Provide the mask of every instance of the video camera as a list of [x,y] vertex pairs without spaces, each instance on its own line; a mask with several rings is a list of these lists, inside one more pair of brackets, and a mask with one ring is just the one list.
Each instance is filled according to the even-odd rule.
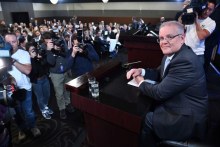
[[8,71],[12,69],[12,61],[11,57],[12,47],[9,43],[4,42],[4,40],[2,36],[0,36],[0,104],[13,107],[16,103],[16,100],[19,100],[25,93],[26,95],[26,90],[22,89],[18,90],[17,91],[15,87],[10,81],[11,79],[8,73]]
[[35,47],[35,52],[41,56],[42,56],[42,57],[46,55],[46,47],[44,47],[43,43],[41,40],[37,42],[34,42],[33,44]]
[[193,24],[195,21],[197,13],[199,17],[200,16],[201,16],[203,12],[206,8],[207,7],[207,3],[202,1],[203,0],[192,0],[189,5],[186,6],[183,10],[182,19],[182,23],[188,25]]
[[84,56],[86,56],[88,55],[88,52],[86,48],[87,46],[87,44],[81,43],[79,43],[78,46],[80,48],[84,51],[80,52],[77,53]]
[[1,82],[7,78],[7,71],[11,69],[12,67],[12,61],[11,57],[12,47],[9,43],[5,43],[3,38],[4,37],[0,36],[0,82]]

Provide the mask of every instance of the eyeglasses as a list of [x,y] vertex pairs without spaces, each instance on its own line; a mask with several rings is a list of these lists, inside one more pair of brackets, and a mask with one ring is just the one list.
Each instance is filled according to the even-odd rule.
[[169,42],[170,41],[176,37],[180,35],[181,35],[183,34],[179,34],[175,35],[174,36],[172,35],[168,35],[165,37],[159,37],[157,40],[158,44],[159,43],[165,40]]

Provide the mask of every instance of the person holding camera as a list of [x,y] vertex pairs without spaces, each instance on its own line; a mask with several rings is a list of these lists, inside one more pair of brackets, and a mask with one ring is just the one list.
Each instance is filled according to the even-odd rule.
[[213,20],[209,17],[214,10],[216,5],[216,1],[214,0],[208,0],[206,6],[206,7],[200,14],[197,12],[195,12],[196,16],[194,23],[189,25],[185,25],[186,29],[186,36],[185,41],[186,45],[190,46],[195,53],[199,58],[202,64],[204,64],[204,58],[205,44],[205,40],[214,30],[216,26],[216,24],[214,20]]
[[32,68],[31,72],[29,75],[33,87],[33,91],[37,99],[38,105],[43,117],[46,119],[51,119],[51,114],[53,114],[53,111],[48,107],[48,103],[50,96],[50,84],[47,74],[48,76],[49,71],[49,67],[45,56],[38,53],[37,49],[35,47],[32,43],[27,43],[26,48],[29,53],[31,58],[31,62]]
[[73,58],[71,69],[72,73],[72,77],[75,78],[81,75],[87,73],[85,72],[89,72],[93,70],[93,61],[99,61],[99,56],[91,44],[87,43],[88,44],[83,44],[79,42],[77,35],[74,35],[72,38],[72,40],[73,46],[71,55]]
[[69,72],[70,68],[69,63],[69,59],[67,55],[68,53],[68,49],[64,44],[63,40],[59,39],[60,38],[54,39],[52,38],[52,34],[49,32],[44,32],[42,35],[43,41],[45,46],[46,44],[46,56],[47,62],[49,65],[49,69],[50,75],[49,75],[53,84],[57,103],[60,113],[60,119],[66,119],[67,115],[66,114],[66,109],[69,113],[73,113],[75,111],[72,105],[71,104],[70,97],[70,93],[66,90],[65,85],[65,83],[69,82],[71,80]]
[[18,89],[25,89],[27,93],[23,96],[23,100],[18,101],[18,105],[15,108],[16,114],[15,119],[16,117],[16,122],[19,128],[18,140],[20,141],[26,138],[26,131],[30,131],[34,137],[41,135],[41,134],[40,130],[36,127],[36,122],[35,113],[32,106],[32,86],[30,80],[31,79],[27,76],[30,74],[32,68],[30,58],[30,56],[27,51],[25,51],[21,49],[19,49],[18,45],[18,41],[15,34],[6,34],[5,37],[5,41],[11,44],[12,48],[12,53],[11,57],[13,61],[12,64],[12,69],[7,72],[15,79],[17,90]]

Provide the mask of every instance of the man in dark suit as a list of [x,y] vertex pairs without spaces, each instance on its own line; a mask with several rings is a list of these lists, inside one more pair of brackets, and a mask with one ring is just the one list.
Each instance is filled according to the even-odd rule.
[[28,34],[27,30],[23,30],[22,33],[22,37],[23,35],[27,43],[32,41],[33,37]]
[[[141,139],[140,146],[145,147],[147,146],[152,147],[156,146],[156,142],[160,140],[165,140],[184,141],[191,138],[201,139],[205,136],[208,104],[208,99],[206,87],[206,81],[203,66],[196,55],[192,50],[192,49],[184,44],[185,35],[184,32],[184,26],[178,22],[174,21],[169,21],[162,24],[159,31],[159,41],[161,49],[164,55],[161,65],[158,69],[144,69],[140,68],[136,69],[131,69],[127,74],[127,79],[133,77],[139,85],[139,89],[146,95],[154,99],[157,103],[153,112],[147,112],[141,132]],[[143,79],[150,79],[156,81],[156,84],[149,83]]]

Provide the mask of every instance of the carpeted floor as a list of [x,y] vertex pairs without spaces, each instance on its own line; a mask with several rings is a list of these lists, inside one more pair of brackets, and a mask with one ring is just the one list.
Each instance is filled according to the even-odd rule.
[[[53,119],[46,120],[42,115],[39,109],[36,100],[36,98],[33,94],[33,109],[35,110],[36,116],[36,121],[37,119],[36,126],[40,129],[41,133],[42,134],[38,137],[34,138],[32,134],[30,132],[26,132],[28,137],[23,141],[18,143],[18,129],[16,124],[13,120],[12,123],[11,127],[12,133],[12,139],[13,147],[80,147],[82,142],[85,140],[85,133],[83,117],[82,113],[80,111],[76,110],[72,113],[67,113],[67,119],[63,120],[62,121],[59,117],[59,112],[55,96],[54,91],[55,90],[51,89],[51,97],[49,102],[49,106],[54,112],[55,113],[51,115]],[[51,86],[52,88],[52,83]]]
[[53,118],[49,120],[44,119],[42,116],[38,115],[37,118],[37,126],[41,131],[41,136],[34,138],[29,132],[27,139],[19,143],[17,139],[18,137],[18,132],[17,127],[15,123],[12,123],[12,130],[13,146],[16,147],[80,147],[82,141],[84,140],[85,136],[85,132],[82,120],[82,116],[81,112],[77,111],[72,114],[68,114],[68,118],[65,120],[59,120],[58,115],[54,114]]

